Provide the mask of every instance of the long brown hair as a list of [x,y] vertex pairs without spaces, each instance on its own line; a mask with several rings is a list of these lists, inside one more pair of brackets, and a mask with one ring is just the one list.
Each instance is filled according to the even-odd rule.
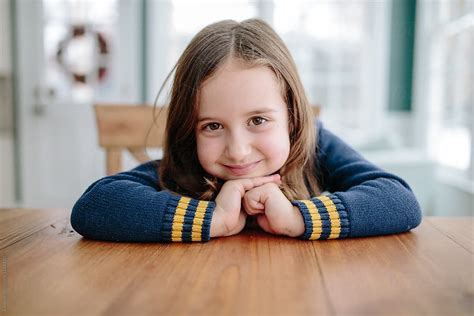
[[198,119],[198,95],[201,84],[212,75],[229,58],[239,58],[251,66],[264,65],[272,69],[279,80],[283,96],[288,106],[290,149],[289,157],[279,172],[282,178],[282,190],[288,199],[306,199],[319,192],[315,163],[316,135],[312,112],[307,99],[294,62],[288,49],[276,32],[264,21],[257,19],[249,19],[239,23],[232,20],[225,20],[211,24],[200,31],[191,41],[177,62],[171,92],[165,136],[163,156],[159,169],[161,187],[180,194],[199,199],[215,199],[223,182],[206,173],[198,161],[195,131]]

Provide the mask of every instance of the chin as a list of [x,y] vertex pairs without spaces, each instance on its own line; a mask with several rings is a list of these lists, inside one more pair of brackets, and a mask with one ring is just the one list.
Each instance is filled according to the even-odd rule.
[[267,173],[250,173],[252,174],[240,175],[227,175],[223,178],[222,179],[227,181],[228,180],[246,179],[251,178],[261,177],[269,175],[271,175],[271,173],[265,174]]
[[232,180],[243,179],[261,177],[271,175],[278,171],[280,169],[278,169],[274,171],[270,170],[255,170],[252,172],[248,174],[241,175],[237,175],[230,173],[229,173],[224,170],[217,170],[213,172],[207,172],[210,174],[216,177],[221,180],[225,181]]

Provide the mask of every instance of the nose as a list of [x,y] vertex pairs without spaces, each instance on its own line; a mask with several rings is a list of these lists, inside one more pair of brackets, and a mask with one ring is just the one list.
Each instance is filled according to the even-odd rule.
[[230,135],[227,140],[226,150],[226,154],[229,160],[236,162],[241,162],[245,161],[247,156],[249,156],[252,150],[251,139],[246,133],[239,133],[238,135],[236,134]]

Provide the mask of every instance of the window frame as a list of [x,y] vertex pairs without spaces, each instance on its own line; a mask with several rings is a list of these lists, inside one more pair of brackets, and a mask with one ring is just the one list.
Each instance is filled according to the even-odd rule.
[[437,163],[436,178],[442,182],[458,188],[474,195],[474,181],[473,177],[474,167],[474,129],[471,115],[470,128],[470,164],[466,170],[461,170],[454,167],[441,164],[437,156],[439,136],[440,131],[448,120],[443,116],[445,87],[448,78],[440,74],[446,68],[446,51],[451,48],[445,44],[449,38],[457,36],[462,32],[474,30],[474,5],[464,8],[466,12],[454,5],[448,6],[454,3],[438,2],[432,2],[424,0],[418,0],[417,17],[419,23],[417,30],[417,37],[415,77],[415,116],[416,136],[416,144],[424,149],[430,159]]

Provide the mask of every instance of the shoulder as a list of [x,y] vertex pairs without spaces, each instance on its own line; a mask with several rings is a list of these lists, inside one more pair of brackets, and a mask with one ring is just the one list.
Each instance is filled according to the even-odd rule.
[[160,165],[161,161],[162,160],[153,160],[143,163],[136,167],[130,170],[130,172],[139,172],[146,173],[152,175],[156,175]]
[[138,184],[143,185],[154,188],[160,190],[159,184],[158,171],[160,160],[153,160],[143,163],[132,169],[120,172],[112,175],[106,176],[98,180],[89,186],[89,187],[86,191],[86,193],[94,188],[108,188],[114,190],[116,186],[120,186],[123,184]]
[[142,182],[145,184],[157,187],[159,190],[159,167],[162,160],[150,160],[152,161],[145,162],[130,170],[119,173],[115,175],[115,179],[133,179],[136,181]]

